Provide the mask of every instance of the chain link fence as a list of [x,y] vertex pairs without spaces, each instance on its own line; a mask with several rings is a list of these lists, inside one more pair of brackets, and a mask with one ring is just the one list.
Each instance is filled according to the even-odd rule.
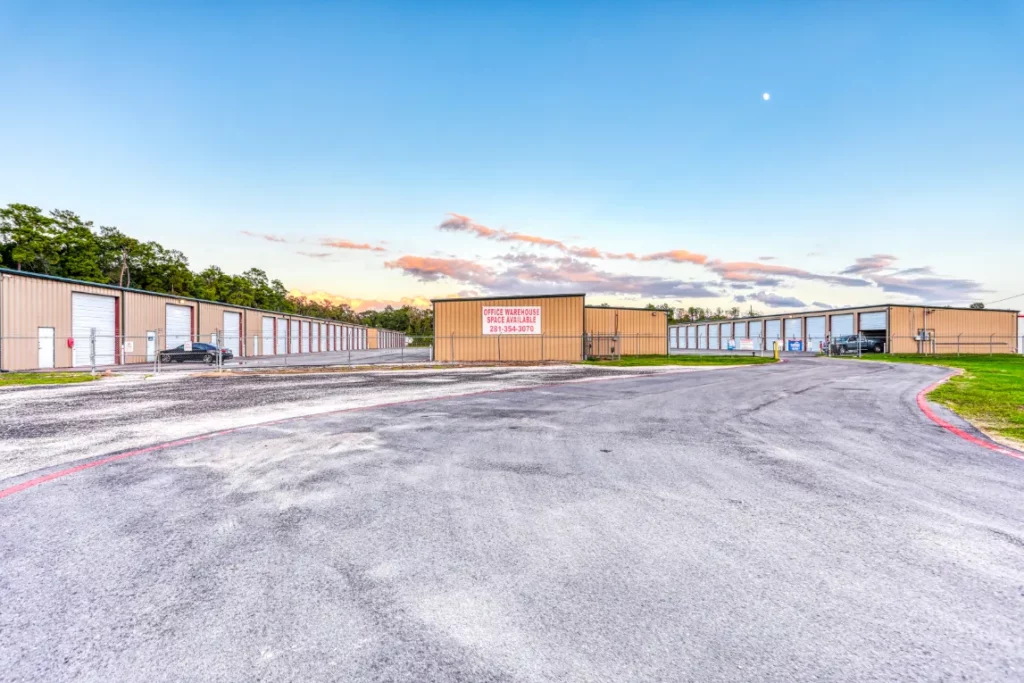
[[[305,338],[275,340],[247,339],[218,330],[204,335],[165,335],[161,329],[140,336],[102,335],[91,329],[86,335],[59,334],[52,328],[41,328],[37,337],[0,337],[0,362],[4,371],[60,370],[161,372],[185,370],[259,368],[384,366],[408,364],[539,363],[562,363],[590,359],[617,359],[626,356],[684,354],[713,356],[730,354],[770,356],[773,351],[771,342],[763,348],[677,348],[660,335],[485,335],[407,336],[390,341],[390,348],[352,348],[345,340]],[[786,340],[776,340],[782,352],[799,351],[839,356],[893,353],[927,355],[989,355],[1022,353],[1024,337],[964,334],[926,337],[896,336],[887,339],[857,335],[821,341],[817,346],[803,343],[791,349]],[[253,355],[250,350],[260,348],[282,352]]]

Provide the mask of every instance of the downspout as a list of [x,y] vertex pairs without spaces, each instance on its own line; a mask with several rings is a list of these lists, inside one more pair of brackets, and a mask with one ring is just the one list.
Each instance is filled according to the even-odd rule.
[[[3,283],[9,276],[5,273],[0,273],[0,372],[3,368],[3,352],[5,345],[3,342],[3,319],[5,308],[3,296]],[[56,346],[56,338],[54,343]]]

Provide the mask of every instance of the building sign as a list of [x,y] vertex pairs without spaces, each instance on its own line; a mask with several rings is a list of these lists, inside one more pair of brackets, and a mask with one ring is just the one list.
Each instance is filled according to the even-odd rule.
[[519,307],[491,307],[485,306],[482,310],[483,335],[506,335],[519,334],[532,335],[541,334],[541,307],[537,306]]
[[738,340],[738,348],[741,350],[754,350],[754,344],[752,339],[747,338]]
[[803,340],[787,340],[787,350],[792,351],[803,352]]

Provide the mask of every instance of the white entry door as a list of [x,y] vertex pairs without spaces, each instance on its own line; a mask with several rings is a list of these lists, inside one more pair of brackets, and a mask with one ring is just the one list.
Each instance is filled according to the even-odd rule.
[[148,362],[153,362],[156,358],[156,341],[157,335],[156,331],[147,331],[146,336],[146,357]]
[[55,329],[51,327],[39,327],[38,332],[38,368],[45,369],[55,368]]

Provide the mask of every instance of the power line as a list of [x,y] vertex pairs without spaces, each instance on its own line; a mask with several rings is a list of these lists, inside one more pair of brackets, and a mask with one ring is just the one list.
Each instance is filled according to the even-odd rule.
[[986,305],[990,305],[1003,302],[1023,296],[1024,296],[1024,292],[1018,294],[998,300],[986,303]]

